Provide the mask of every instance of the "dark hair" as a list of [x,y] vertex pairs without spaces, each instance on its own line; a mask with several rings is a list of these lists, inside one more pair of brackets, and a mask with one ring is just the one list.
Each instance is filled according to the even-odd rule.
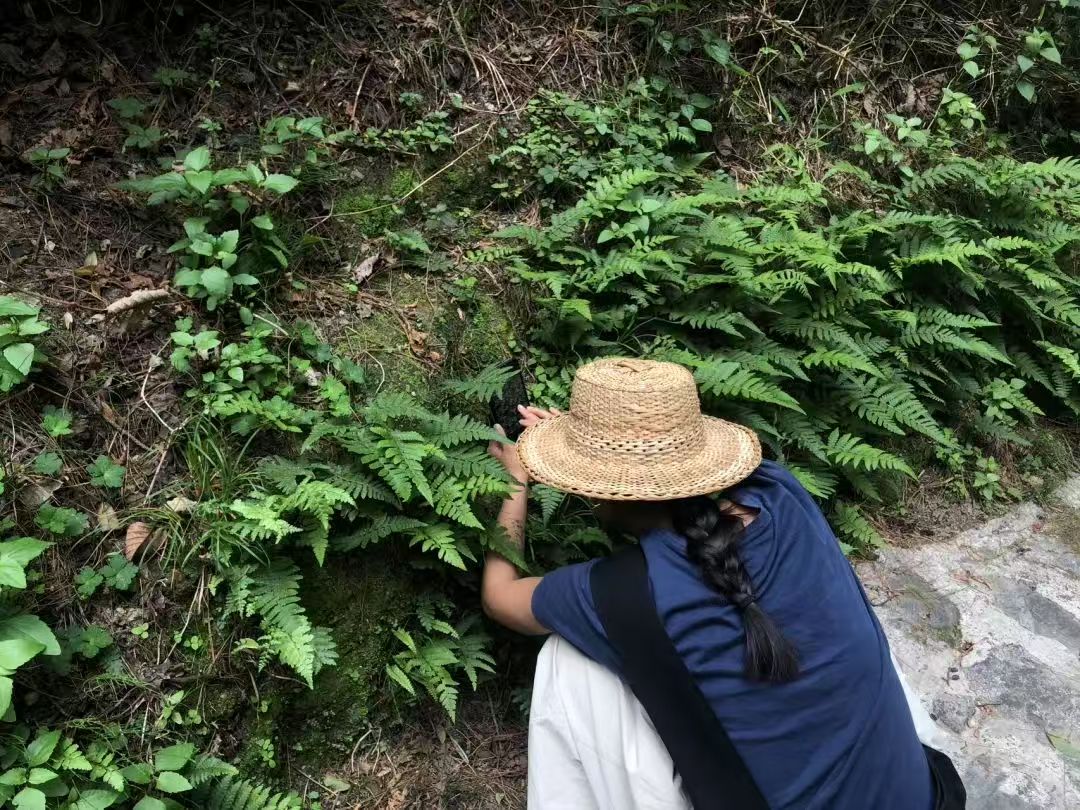
[[671,502],[671,516],[675,529],[687,538],[687,548],[690,559],[700,566],[707,582],[742,613],[746,638],[745,673],[748,678],[761,681],[784,682],[794,679],[798,673],[798,662],[795,648],[757,603],[752,583],[739,555],[737,545],[743,533],[743,522],[734,515],[723,513],[715,501],[708,497],[700,496]]

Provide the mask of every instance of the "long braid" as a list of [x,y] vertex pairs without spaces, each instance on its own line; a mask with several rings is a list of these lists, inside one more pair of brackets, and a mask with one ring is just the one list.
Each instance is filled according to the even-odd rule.
[[790,681],[799,674],[796,650],[756,601],[752,582],[742,562],[737,546],[743,532],[742,520],[732,515],[723,513],[711,498],[702,496],[671,502],[671,515],[676,530],[686,537],[689,558],[700,566],[706,581],[741,612],[746,638],[745,673],[749,679],[776,682]]

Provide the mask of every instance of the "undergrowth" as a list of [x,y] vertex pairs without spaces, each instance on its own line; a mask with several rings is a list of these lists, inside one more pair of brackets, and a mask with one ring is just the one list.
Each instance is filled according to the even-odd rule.
[[[59,306],[60,289],[0,295],[0,387],[13,429],[12,456],[0,469],[0,717],[0,804],[22,808],[285,808],[346,806],[351,786],[326,771],[317,780],[291,763],[301,731],[284,721],[299,694],[315,706],[331,669],[375,705],[321,708],[378,723],[429,702],[454,719],[469,692],[508,666],[507,644],[478,617],[476,587],[484,553],[494,549],[532,573],[601,554],[611,545],[586,504],[540,485],[531,488],[527,554],[519,556],[491,524],[512,484],[487,452],[487,405],[523,365],[535,400],[565,407],[574,368],[597,355],[632,354],[672,360],[693,369],[707,411],[750,425],[825,507],[850,553],[871,554],[880,542],[877,511],[935,466],[955,497],[994,502],[1023,494],[1005,466],[1051,420],[1073,424],[1080,406],[1080,316],[1076,275],[1080,174],[1068,115],[1047,100],[1075,95],[1075,21],[1065,3],[1000,25],[992,8],[946,18],[920,3],[904,4],[893,27],[922,20],[931,54],[904,91],[863,81],[886,70],[825,47],[824,6],[779,3],[768,11],[645,3],[589,11],[633,57],[617,61],[620,82],[577,93],[578,76],[502,110],[429,81],[424,93],[395,86],[384,126],[366,126],[356,104],[306,110],[290,85],[272,113],[244,125],[219,115],[223,76],[167,66],[105,104],[116,147],[74,152],[44,139],[24,155],[28,194],[49,207],[69,201],[98,153],[128,162],[107,195],[129,217],[151,221],[162,243],[137,255],[158,260],[160,297],[126,296],[117,310],[83,319],[102,299]],[[355,595],[312,593],[313,581],[345,583],[354,571],[408,582],[383,600],[408,609],[363,620],[376,640],[359,646],[326,605]],[[133,329],[148,357],[134,376],[70,382],[82,335]],[[153,430],[116,416],[123,397],[139,402]],[[224,29],[209,23],[192,30],[205,56]],[[107,268],[106,245],[73,278]],[[1040,122],[1027,133],[1008,124],[1018,109]],[[165,110],[186,110],[183,127],[162,118]],[[362,645],[376,660],[345,660]],[[865,25],[884,25],[873,7]]]

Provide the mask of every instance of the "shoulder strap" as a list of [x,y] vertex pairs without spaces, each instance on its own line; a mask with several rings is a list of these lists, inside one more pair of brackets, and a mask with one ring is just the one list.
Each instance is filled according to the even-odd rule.
[[622,661],[623,677],[645,709],[672,758],[695,810],[769,810],[766,802],[720,722],[678,654],[657,613],[649,584],[644,553],[635,545],[595,564],[590,575],[590,585],[597,611],[608,638]]

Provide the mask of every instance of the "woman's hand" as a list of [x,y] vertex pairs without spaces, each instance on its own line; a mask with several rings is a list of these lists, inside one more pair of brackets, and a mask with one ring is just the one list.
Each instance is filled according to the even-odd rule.
[[535,425],[544,419],[556,416],[561,416],[562,412],[555,408],[547,410],[534,406],[530,406],[518,405],[518,411],[522,418],[519,420],[519,424],[526,429]]
[[[488,451],[490,455],[499,461],[513,478],[523,485],[528,483],[529,479],[528,473],[524,466],[521,462],[514,444],[494,441],[489,444]],[[535,425],[544,419],[562,415],[558,409],[547,410],[533,406],[518,405],[518,410],[522,417],[519,421],[522,427],[526,429]],[[495,425],[494,429],[502,435],[506,435],[501,425]]]

